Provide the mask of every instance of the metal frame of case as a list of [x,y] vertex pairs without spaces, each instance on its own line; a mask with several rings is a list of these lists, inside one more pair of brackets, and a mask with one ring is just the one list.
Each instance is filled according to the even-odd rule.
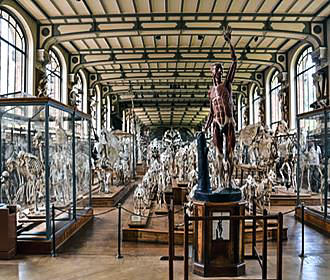
[[301,191],[301,187],[300,180],[302,175],[300,167],[301,153],[301,122],[304,120],[311,119],[314,117],[318,117],[321,122],[323,129],[321,133],[312,135],[315,141],[316,137],[322,145],[322,157],[324,166],[322,170],[324,183],[323,202],[323,213],[324,218],[328,218],[328,193],[329,189],[328,184],[328,165],[330,153],[330,148],[328,138],[328,123],[330,120],[330,107],[323,108],[308,112],[297,115],[297,121],[296,119],[297,129],[298,154],[297,161],[297,173],[296,171],[297,179],[297,206],[301,203],[300,197]]
[[[51,216],[50,193],[50,170],[49,147],[49,140],[50,136],[49,134],[50,108],[54,108],[66,113],[70,114],[72,126],[70,127],[72,134],[70,141],[72,145],[72,200],[70,200],[70,208],[72,211],[71,220],[75,220],[77,216],[77,195],[76,164],[76,146],[75,123],[80,120],[88,121],[88,139],[89,173],[88,200],[88,206],[91,206],[91,117],[84,113],[76,110],[72,107],[67,106],[57,101],[47,97],[39,98],[31,98],[12,98],[0,99],[0,170],[1,174],[3,170],[3,164],[2,142],[3,138],[2,131],[3,116],[6,112],[2,112],[1,108],[7,106],[37,106],[44,107],[44,131],[45,135],[44,152],[45,176],[45,212],[46,216],[45,220],[46,224],[46,232],[44,233],[47,237],[48,240],[51,235]],[[28,122],[28,147],[31,147],[31,118],[21,117],[23,116],[16,116]],[[10,117],[14,118],[14,115]]]

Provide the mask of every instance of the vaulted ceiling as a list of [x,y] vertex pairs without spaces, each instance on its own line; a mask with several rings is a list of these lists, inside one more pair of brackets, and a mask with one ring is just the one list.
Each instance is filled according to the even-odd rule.
[[59,44],[71,54],[70,72],[75,72],[82,68],[90,72],[94,79],[93,85],[99,84],[110,88],[112,94],[118,94],[121,103],[126,106],[131,106],[133,99],[135,113],[144,124],[150,126],[197,126],[203,123],[208,113],[208,106],[207,92],[211,82],[209,70],[211,62],[223,62],[225,70],[230,64],[230,52],[223,38],[222,28],[228,24],[233,28],[232,39],[238,58],[238,67],[233,88],[235,97],[246,90],[248,84],[252,82],[262,85],[262,73],[268,66],[275,66],[285,71],[286,65],[286,52],[301,40],[317,41],[318,30],[314,24],[319,25],[330,13],[330,5],[329,0],[167,0],[20,0],[19,3],[37,19],[40,25],[40,48],[48,48],[55,44]]

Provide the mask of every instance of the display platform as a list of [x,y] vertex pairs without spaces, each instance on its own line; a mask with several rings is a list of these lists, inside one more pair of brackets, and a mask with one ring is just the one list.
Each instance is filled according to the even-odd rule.
[[[290,192],[283,190],[281,190],[276,193],[272,193],[271,198],[271,206],[296,206],[297,204],[297,194],[292,192]],[[320,195],[316,193],[304,193],[300,194],[300,201],[305,203],[305,205],[320,205]]]
[[151,209],[149,208],[150,209],[145,209],[147,210],[143,213],[143,217],[138,215],[131,215],[130,220],[129,224],[128,222],[128,227],[131,228],[146,228],[149,222],[150,217],[152,213]]
[[[324,214],[321,210],[319,206],[317,207],[313,206],[311,207],[305,207],[304,210],[304,222],[309,226],[327,235],[328,236],[330,236],[330,219],[328,218],[324,218]],[[295,213],[295,217],[300,221],[301,221],[302,213],[301,208],[296,208]]]
[[[150,216],[147,223],[139,227],[135,225],[134,226],[124,225],[123,230],[123,241],[131,242],[143,242],[164,244],[168,244],[168,226],[167,222],[168,220],[167,216],[159,218],[160,215],[150,212]],[[182,245],[184,236],[183,227],[183,211],[178,212],[180,213],[175,213],[174,223],[175,227],[174,236],[174,243],[177,245]],[[268,225],[268,241],[275,241],[277,238],[277,224],[273,223],[270,221]],[[247,221],[245,226],[244,237],[244,243],[252,243],[252,224]],[[257,224],[256,233],[257,242],[262,242],[263,237],[262,226]],[[287,233],[288,229],[287,227],[283,227],[283,240],[287,240]],[[191,244],[193,238],[192,225],[190,225],[191,231],[189,235],[189,241]],[[182,208],[179,206],[175,206],[175,212]]]
[[111,193],[102,193],[98,191],[95,191],[92,195],[92,203],[93,207],[113,207],[117,205],[119,203],[123,202],[126,198],[134,189],[137,185],[136,181],[135,181],[126,185],[116,186],[112,186],[110,189]]
[[[47,240],[46,231],[46,227],[45,222],[39,222],[41,223],[36,222],[32,224],[25,224],[25,227],[29,227],[29,230],[24,231],[24,235],[22,234],[17,236],[17,252],[20,254],[50,254],[52,250],[52,237]],[[69,214],[65,213],[61,213],[56,216],[57,221],[55,223],[56,233],[55,231],[56,241],[56,249],[60,248],[62,245],[74,235],[81,230],[83,226],[93,219],[93,208],[87,208],[83,209],[77,209],[77,216],[76,220],[68,218]]]

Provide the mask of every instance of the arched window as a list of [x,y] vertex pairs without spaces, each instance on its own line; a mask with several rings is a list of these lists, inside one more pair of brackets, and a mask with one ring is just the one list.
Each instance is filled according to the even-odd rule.
[[25,77],[26,73],[26,40],[23,32],[18,22],[9,14],[5,11],[0,9],[0,80],[0,97],[14,97],[14,95],[21,94],[26,92],[26,81]]
[[252,93],[252,122],[255,123],[259,122],[259,114],[260,98],[261,98],[258,93],[259,93],[259,89],[256,85]]
[[313,50],[312,51],[312,47],[307,47],[301,54],[298,59],[296,70],[296,91],[297,113],[299,114],[305,112],[312,110],[311,109],[310,105],[316,101],[316,96],[315,89],[313,85],[313,80],[312,75],[315,71],[315,64],[313,63],[311,54]]
[[62,78],[61,74],[62,72],[61,65],[57,56],[54,51],[50,50],[49,53],[49,62],[46,67],[46,72],[48,79],[48,96],[52,98],[61,102],[62,101],[61,90],[61,83]]
[[281,84],[279,78],[279,72],[275,71],[272,76],[271,78],[270,85],[270,109],[269,107],[270,113],[270,123],[271,129],[281,118],[281,110],[279,102],[279,93],[281,89]]

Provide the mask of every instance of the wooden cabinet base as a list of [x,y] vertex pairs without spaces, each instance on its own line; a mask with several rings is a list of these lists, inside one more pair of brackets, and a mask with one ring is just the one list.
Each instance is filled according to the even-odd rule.
[[16,254],[16,247],[8,251],[0,251],[0,259],[9,259],[13,258]]
[[14,257],[16,254],[16,249],[17,245],[16,240],[16,206],[9,206],[6,208],[1,208],[0,211],[0,259],[8,259]]
[[239,264],[240,265],[224,266],[220,267],[210,266],[210,267],[206,265],[206,266],[200,264],[194,263],[193,268],[193,273],[200,276],[205,277],[236,277],[240,276],[245,275],[245,263]]
[[[195,236],[194,237],[194,244],[195,252],[193,268],[193,273],[205,277],[227,277],[240,276],[245,274],[244,252],[244,224],[243,220],[232,220],[227,219],[223,220],[212,220],[195,222],[194,227]],[[245,202],[232,202],[220,203],[210,202],[194,201],[194,216],[198,217],[213,216],[244,216],[245,210]]]

